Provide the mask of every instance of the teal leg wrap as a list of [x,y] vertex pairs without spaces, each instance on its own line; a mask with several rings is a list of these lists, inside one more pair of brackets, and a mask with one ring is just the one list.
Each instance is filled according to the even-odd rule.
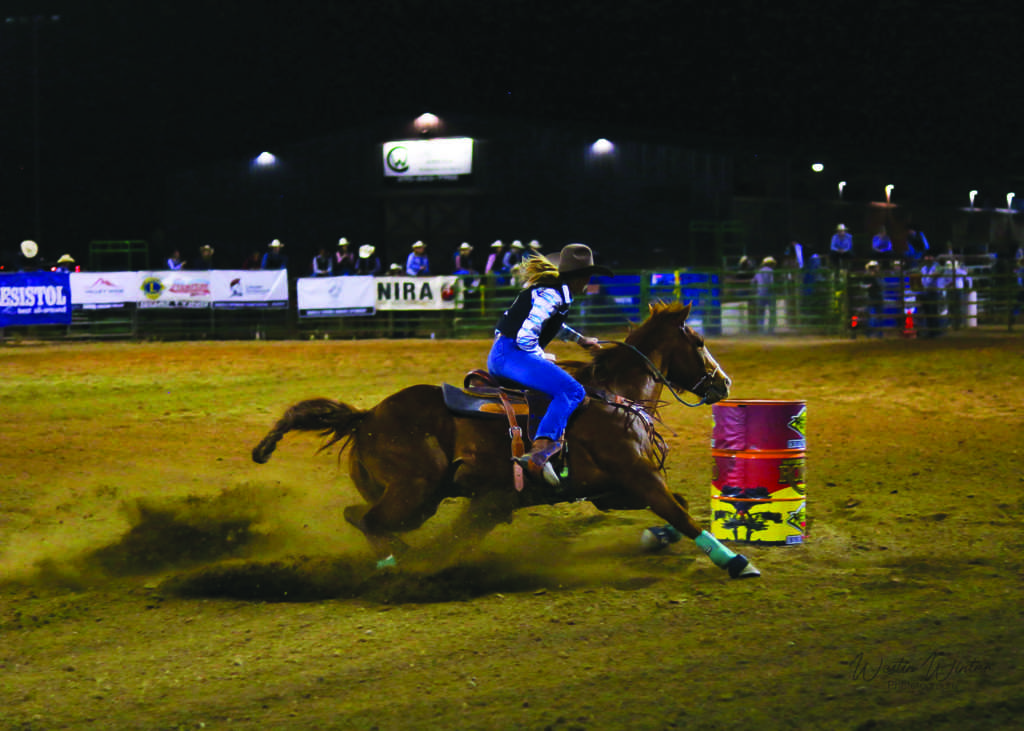
[[729,561],[737,555],[720,542],[720,541],[705,530],[695,540],[696,544],[702,551],[708,555],[714,564],[720,568],[725,568]]

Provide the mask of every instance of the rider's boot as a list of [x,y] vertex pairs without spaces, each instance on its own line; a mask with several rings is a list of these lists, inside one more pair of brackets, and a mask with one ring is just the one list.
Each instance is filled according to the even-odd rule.
[[544,437],[540,437],[534,440],[530,451],[519,457],[513,457],[514,461],[524,468],[532,477],[541,478],[553,486],[559,485],[560,480],[549,460],[562,449],[563,442]]

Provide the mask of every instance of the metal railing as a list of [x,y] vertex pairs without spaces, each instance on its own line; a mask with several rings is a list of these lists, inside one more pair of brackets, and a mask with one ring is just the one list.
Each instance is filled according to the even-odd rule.
[[[729,270],[677,270],[625,272],[613,278],[596,278],[589,294],[576,299],[570,318],[572,325],[585,332],[621,334],[629,322],[642,322],[652,302],[690,302],[693,306],[689,322],[709,336],[739,337],[769,334],[848,337],[866,333],[884,336],[908,336],[920,329],[924,311],[920,276],[882,271],[881,284],[871,295],[870,278],[862,271],[830,270],[775,270],[770,294],[760,293],[751,277]],[[460,308],[442,311],[380,311],[368,316],[299,318],[294,302],[285,310],[145,309],[75,310],[71,325],[34,326],[0,331],[3,341],[100,339],[173,340],[422,338],[490,338],[498,318],[520,289],[515,284],[492,277],[477,277],[462,289]],[[978,328],[1014,330],[1024,299],[1019,275],[998,274],[990,269],[978,269],[928,300],[941,329]]]

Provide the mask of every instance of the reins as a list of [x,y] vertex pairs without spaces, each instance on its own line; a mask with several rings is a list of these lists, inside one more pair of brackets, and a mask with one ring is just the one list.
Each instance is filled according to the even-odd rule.
[[[623,341],[605,340],[598,340],[598,344],[611,344],[623,346],[632,351],[641,358],[652,372],[658,382],[667,388],[677,402],[687,407],[698,407],[707,403],[707,396],[702,396],[697,403],[689,403],[682,399],[669,381],[646,355],[636,347]],[[717,374],[720,369],[716,362],[716,367],[714,371],[707,373],[690,389],[694,392]]]

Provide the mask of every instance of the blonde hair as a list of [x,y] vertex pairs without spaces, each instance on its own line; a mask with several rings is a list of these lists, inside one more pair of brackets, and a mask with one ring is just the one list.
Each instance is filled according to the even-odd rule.
[[537,285],[553,286],[557,283],[559,276],[558,268],[542,254],[528,258],[519,265],[519,269],[523,288],[528,289]]

